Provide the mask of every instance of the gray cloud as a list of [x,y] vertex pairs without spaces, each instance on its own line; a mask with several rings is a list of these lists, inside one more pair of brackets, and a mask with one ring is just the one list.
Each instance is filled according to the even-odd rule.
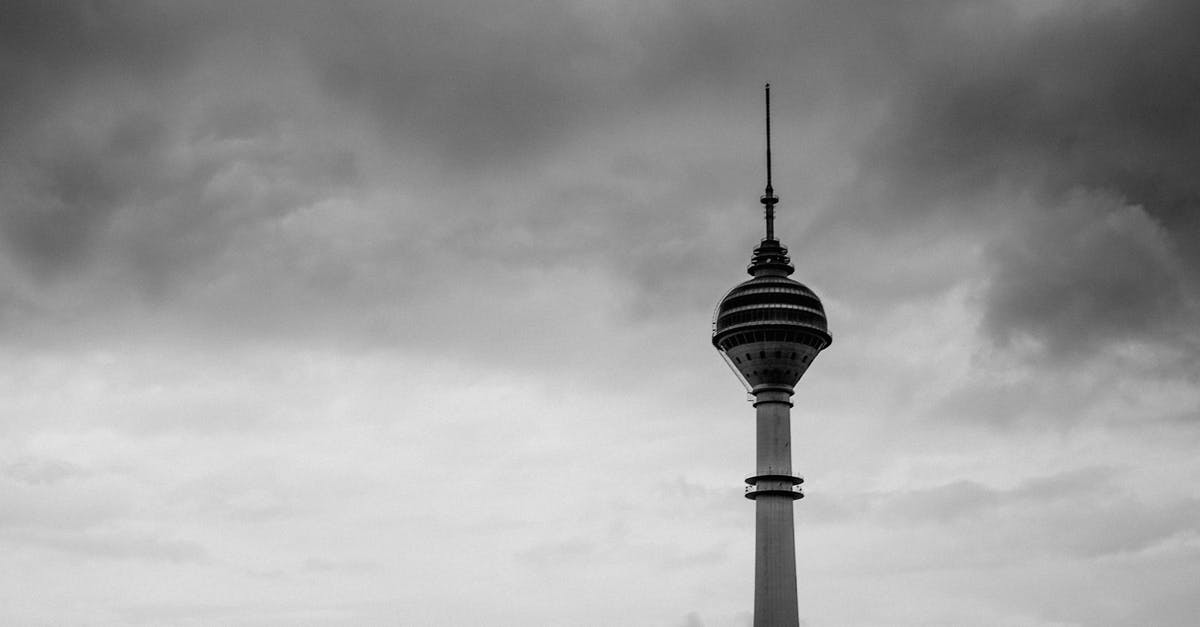
[[107,225],[113,214],[149,183],[147,170],[162,162],[165,145],[165,128],[153,115],[129,114],[101,132],[100,137],[83,137],[73,134],[58,141],[51,139],[35,148],[27,161],[24,180],[8,188],[5,200],[7,210],[0,215],[0,226],[17,257],[25,262],[35,277],[46,279],[68,270],[77,270],[87,257],[94,239]]
[[413,143],[441,157],[461,175],[470,176],[484,166],[494,169],[521,162],[547,142],[562,136],[595,86],[588,86],[585,68],[592,54],[603,55],[611,42],[596,41],[586,24],[565,7],[518,1],[481,5],[456,1],[408,3],[398,10],[395,5],[370,2],[312,10],[300,27],[307,52],[323,88],[340,102],[361,106],[380,122],[383,129],[407,151]]
[[577,565],[594,555],[598,548],[596,542],[583,538],[573,538],[565,540],[560,540],[543,542],[517,552],[514,556],[520,561],[541,568],[563,568],[572,565]]
[[[958,481],[925,489],[842,497],[832,504],[839,513],[832,520],[838,522],[870,520],[903,533],[919,533],[921,529],[954,529],[953,536],[970,538],[972,548],[942,547],[949,553],[939,557],[910,555],[897,551],[895,560],[915,560],[925,567],[944,568],[952,561],[982,562],[1023,560],[1005,555],[1017,549],[1027,554],[1066,555],[1086,559],[1137,553],[1171,542],[1175,538],[1196,532],[1196,516],[1200,509],[1200,500],[1188,499],[1163,502],[1146,501],[1126,492],[1116,481],[1120,476],[1115,468],[1084,468],[1052,475],[1031,478],[1009,489],[998,489],[973,481]],[[965,551],[954,558],[950,552]]]
[[30,472],[18,467],[8,469],[7,476],[18,483],[0,482],[0,502],[4,506],[0,513],[0,529],[22,532],[29,530],[51,530],[55,538],[59,534],[74,536],[85,533],[93,528],[119,522],[128,516],[133,506],[131,497],[123,488],[102,483],[98,485],[84,485],[80,482],[55,482],[45,480],[47,471],[43,469],[32,477]]
[[56,533],[30,532],[7,534],[6,540],[16,541],[25,546],[34,546],[63,552],[85,558],[130,559],[179,563],[205,561],[209,555],[202,545],[193,541],[159,537],[153,534],[110,531],[90,531],[83,533]]
[[998,241],[990,255],[995,268],[986,295],[988,305],[983,322],[985,331],[1002,342],[1028,338],[1043,343],[1039,352],[1055,359],[1068,359],[1106,345],[1135,341],[1149,341],[1167,345],[1191,341],[1193,350],[1200,347],[1193,325],[1200,311],[1188,288],[1189,278],[1168,231],[1139,206],[1132,206],[1107,194],[1078,192],[1066,197],[1063,204],[1030,217],[1013,232]]
[[[1190,125],[1191,38],[1184,35],[1193,12],[1186,4],[1096,8],[1068,3],[1030,18],[1005,4],[965,3],[950,11],[929,4],[910,7],[782,5],[760,13],[707,4],[645,16],[612,11],[549,10],[537,3],[388,5],[364,2],[332,9],[316,4],[174,9],[18,5],[7,50],[16,93],[33,94],[37,65],[60,70],[63,84],[38,102],[58,103],[99,94],[94,77],[126,71],[144,95],[134,112],[89,121],[89,132],[63,132],[81,119],[64,106],[26,108],[32,128],[1,151],[35,144],[37,159],[16,158],[0,224],[15,256],[37,277],[54,277],[91,268],[102,250],[112,276],[154,299],[201,282],[241,290],[193,306],[229,312],[246,333],[362,327],[344,322],[349,309],[379,298],[376,319],[394,318],[381,296],[404,300],[433,285],[370,283],[363,264],[401,263],[415,279],[423,266],[475,255],[524,269],[548,259],[609,271],[622,282],[634,317],[707,309],[724,284],[712,277],[730,259],[743,257],[723,231],[727,224],[695,219],[753,204],[753,187],[737,198],[722,192],[742,176],[757,185],[757,120],[747,115],[741,155],[706,142],[703,164],[685,151],[630,145],[582,181],[553,181],[540,171],[567,147],[576,156],[597,127],[645,124],[689,98],[700,98],[721,115],[755,101],[722,93],[762,70],[793,86],[780,132],[792,124],[854,125],[873,108],[884,113],[876,133],[845,138],[865,166],[858,180],[887,193],[861,207],[849,196],[820,226],[878,213],[885,225],[929,207],[954,205],[958,230],[977,227],[978,195],[1007,182],[1036,191],[1039,206],[1062,207],[1071,188],[1118,197],[1162,227],[1163,247],[1177,249],[1183,270],[1168,272],[1158,263],[1134,303],[1092,308],[1083,301],[1117,304],[1143,260],[1135,243],[1121,244],[1131,265],[1115,276],[1082,276],[1103,244],[1062,252],[1046,234],[1024,257],[1007,240],[990,249],[996,276],[987,294],[985,330],[998,342],[1023,332],[1051,346],[1086,355],[1120,328],[1124,340],[1164,336],[1162,320],[1183,316],[1196,253],[1181,234],[1191,224]],[[359,246],[352,260],[320,241],[266,240],[278,219],[316,203],[382,184],[388,167],[415,204],[429,206],[428,215],[377,225],[400,234],[390,249]],[[199,91],[183,79],[220,66],[214,42],[248,49],[246,81],[255,91]],[[347,137],[334,145],[311,131],[316,111],[337,111],[350,130],[380,129],[379,146]],[[953,280],[922,269],[921,277],[896,269],[879,289],[943,289]],[[4,315],[14,319],[57,306],[26,291],[7,295]],[[245,252],[250,245],[259,271],[225,283],[221,263]],[[703,137],[714,120],[664,117],[662,121]],[[800,183],[787,199],[789,210],[803,216],[809,191]],[[283,85],[262,71],[291,67],[301,79]],[[58,37],[74,33],[93,54],[78,55]],[[178,108],[180,97],[199,97],[197,115]],[[455,213],[446,232],[435,225],[443,212]],[[794,246],[799,260],[809,253],[804,238]],[[904,229],[942,228],[917,221]],[[377,148],[402,160],[388,163]]]
[[223,28],[223,12],[188,6],[141,2],[95,2],[85,3],[15,0],[5,3],[0,22],[0,78],[7,87],[0,98],[0,142],[7,142],[25,125],[42,117],[58,98],[71,97],[85,84],[108,81],[135,84],[168,80],[188,65],[208,38]]
[[[632,611],[662,624],[750,625],[748,596],[713,593],[748,585],[752,520],[736,481],[751,451],[736,388],[705,341],[713,302],[739,278],[760,228],[762,81],[775,84],[776,184],[784,199],[779,225],[803,279],[826,296],[839,340],[797,409],[797,464],[860,489],[910,478],[930,488],[848,495],[816,489],[798,512],[806,566],[835,575],[805,578],[812,624],[929,624],[940,609],[999,624],[1046,616],[1027,595],[1007,604],[996,570],[1062,586],[1101,562],[1123,582],[1172,559],[1183,582],[1194,568],[1195,495],[1163,479],[1192,469],[1186,445],[1138,460],[1159,442],[1193,432],[1195,407],[1195,382],[1180,380],[1195,298],[1193,123],[1190,8],[1170,4],[766,2],[567,3],[453,2],[260,2],[195,5],[9,3],[0,22],[0,213],[0,318],[11,463],[0,467],[0,534],[46,582],[86,560],[96,581],[78,584],[116,607],[148,603],[110,621],[288,624],[304,621],[435,624],[628,623]],[[1093,463],[1129,463],[1128,476],[1098,467],[1000,485],[1015,463],[1059,465],[1055,438]],[[842,591],[873,587],[905,600],[906,618],[888,606],[847,608]],[[1174,613],[1149,613],[1121,624],[1185,624],[1190,601],[1163,597]],[[674,583],[654,600],[622,604],[664,571]],[[993,590],[937,585],[948,568]],[[1052,378],[1020,351],[1062,357]],[[1122,595],[1069,589],[1073,606]],[[8,622],[73,622],[46,609]],[[183,575],[149,593],[165,565]],[[1029,425],[1019,433],[959,417]],[[444,587],[460,580],[474,605]],[[124,590],[100,579],[129,572]],[[90,470],[122,466],[118,481]],[[14,560],[6,581],[27,581]],[[319,582],[327,606],[305,593]],[[1128,616],[1145,597],[1120,600]],[[969,337],[977,322],[990,350]]]
[[126,481],[91,472],[69,463],[26,458],[6,465],[0,477],[9,480],[0,482],[0,543],[13,547],[35,547],[87,558],[135,559],[155,561],[188,562],[203,560],[207,554],[203,546],[193,541],[168,537],[139,529],[134,518],[137,511],[132,486]]
[[[703,219],[741,205],[751,207],[758,182],[758,115],[745,116],[744,154],[730,149],[727,137],[710,132],[747,104],[756,105],[759,61],[805,85],[793,107],[838,101],[886,72],[869,61],[873,50],[899,37],[892,10],[778,5],[774,17],[714,3],[683,7],[669,3],[651,15],[620,10],[548,9],[540,3],[420,3],[401,6],[365,2],[337,7],[267,3],[194,9],[92,6],[82,10],[21,4],[35,37],[13,39],[13,58],[43,59],[63,69],[62,85],[29,110],[29,130],[1,146],[17,166],[3,186],[1,225],[8,255],[36,281],[32,287],[15,277],[3,301],[9,328],[46,326],[40,334],[52,337],[65,328],[100,334],[168,314],[183,333],[224,333],[234,337],[350,336],[361,342],[411,344],[429,335],[421,302],[441,301],[449,288],[428,276],[432,267],[479,275],[479,293],[500,282],[486,271],[527,272],[547,265],[610,275],[622,313],[637,321],[709,308],[725,284],[716,268],[747,253],[724,235],[729,221]],[[94,42],[92,59],[76,59],[51,25],[60,20]],[[366,192],[397,192],[404,205],[361,211]],[[703,143],[632,139],[665,125]],[[556,159],[598,155],[566,176],[550,174]],[[738,198],[723,190],[746,170],[755,182]],[[831,65],[805,60],[820,44],[833,50]],[[842,66],[863,79],[836,90]],[[866,27],[836,39],[828,34],[865,19]],[[505,327],[529,326],[531,311],[521,311]],[[59,282],[72,298],[55,298],[45,283]],[[96,79],[127,71],[129,86]],[[712,104],[700,117],[687,117],[695,101]],[[202,78],[214,72],[227,79],[212,89]],[[745,97],[730,98],[730,84],[747,86]],[[622,141],[604,143],[615,124]],[[342,228],[341,238],[316,230]]]
[[[1013,212],[1026,196],[1045,214],[1023,221],[1024,229],[991,251],[996,275],[985,297],[985,331],[1000,342],[1018,333],[1075,356],[1087,356],[1115,342],[1180,338],[1180,317],[1195,317],[1195,281],[1200,272],[1200,248],[1195,237],[1200,189],[1194,175],[1200,160],[1200,106],[1192,95],[1200,88],[1200,46],[1193,35],[1200,18],[1194,2],[1096,3],[1068,2],[1031,16],[1005,5],[960,5],[941,26],[907,86],[892,94],[890,112],[866,150],[864,179],[884,184],[892,221],[934,217],[937,225],[989,210]],[[976,221],[995,222],[995,218],[971,217]],[[1010,200],[997,203],[995,193]]]
[[383,568],[380,563],[369,560],[335,559],[312,557],[303,561],[304,570],[317,573],[343,573],[361,575],[377,573]]
[[89,476],[89,472],[77,465],[62,461],[32,458],[24,458],[9,463],[0,468],[0,473],[14,480],[31,486],[42,485],[52,485],[65,480]]
[[711,568],[729,561],[728,544],[718,544],[698,550],[691,550],[673,546],[663,547],[662,563],[666,569],[686,569]]

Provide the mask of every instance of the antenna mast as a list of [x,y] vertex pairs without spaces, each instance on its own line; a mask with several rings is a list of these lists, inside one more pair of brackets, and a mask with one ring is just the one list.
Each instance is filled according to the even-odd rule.
[[766,82],[765,87],[766,127],[766,148],[767,182],[765,193],[759,201],[765,206],[766,240],[774,240],[774,206],[779,200],[774,194],[772,182],[771,138],[770,113],[770,84]]

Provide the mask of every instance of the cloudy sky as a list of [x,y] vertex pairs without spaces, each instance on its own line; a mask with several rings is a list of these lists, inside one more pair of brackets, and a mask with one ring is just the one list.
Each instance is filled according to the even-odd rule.
[[754,459],[751,405],[708,341],[713,306],[740,279],[761,231],[762,83],[773,82],[778,231],[805,282],[824,298],[835,340],[799,386],[793,418],[795,463],[809,496],[796,504],[800,614],[806,626],[1192,626],[1200,609],[1200,157],[1200,5],[1193,2],[1056,1],[919,2],[428,0],[397,2],[5,2],[0,10],[0,614],[3,625],[301,625],[747,627],[752,605],[753,505],[740,496]]

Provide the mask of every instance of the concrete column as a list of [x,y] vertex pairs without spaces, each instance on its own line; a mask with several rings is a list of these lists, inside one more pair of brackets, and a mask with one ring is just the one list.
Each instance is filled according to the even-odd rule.
[[[761,494],[756,498],[756,525],[754,627],[799,627],[793,510],[793,498],[785,493]],[[791,391],[784,389],[767,389],[756,392],[757,446],[757,475],[792,475],[790,441],[790,425]],[[756,490],[791,490],[791,481],[760,479]]]

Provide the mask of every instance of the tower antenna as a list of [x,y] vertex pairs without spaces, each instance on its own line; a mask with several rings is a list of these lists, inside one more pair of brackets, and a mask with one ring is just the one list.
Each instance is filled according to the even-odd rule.
[[771,129],[770,116],[770,84],[766,82],[765,87],[766,127],[766,149],[767,183],[764,194],[759,201],[765,206],[766,240],[774,240],[774,206],[779,200],[774,194],[772,183]]

